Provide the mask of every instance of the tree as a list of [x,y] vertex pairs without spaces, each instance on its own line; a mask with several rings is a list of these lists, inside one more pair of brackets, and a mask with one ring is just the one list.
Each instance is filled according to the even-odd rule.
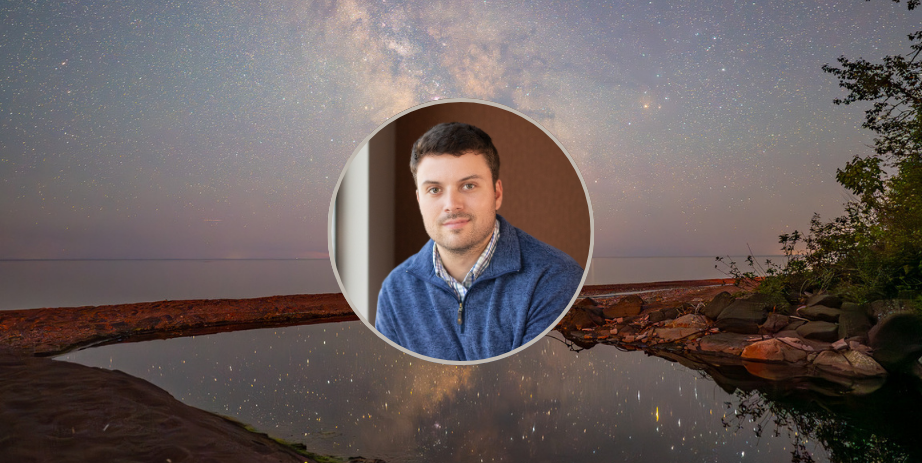
[[[888,56],[876,64],[863,59],[852,60],[844,56],[838,58],[838,66],[824,65],[822,69],[838,78],[840,86],[850,93],[833,101],[837,106],[870,101],[871,107],[865,111],[864,127],[875,133],[873,155],[855,157],[837,172],[836,180],[854,194],[856,199],[845,204],[845,214],[826,223],[815,215],[807,234],[781,235],[781,243],[789,259],[785,267],[775,266],[773,280],[767,280],[767,288],[782,288],[790,294],[812,287],[831,289],[851,299],[860,301],[922,292],[922,30],[909,34],[910,52],[904,55]],[[793,248],[802,240],[806,248],[802,254],[793,254]],[[914,10],[922,0],[908,0],[908,10]]]

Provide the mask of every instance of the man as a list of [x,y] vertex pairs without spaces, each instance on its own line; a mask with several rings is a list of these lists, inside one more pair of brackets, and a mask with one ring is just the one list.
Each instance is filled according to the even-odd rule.
[[426,230],[431,239],[421,250],[394,269],[384,282],[378,298],[376,329],[396,343],[412,351],[433,358],[462,361],[484,359],[503,354],[528,342],[543,332],[561,315],[578,288],[584,271],[571,257],[517,229],[496,213],[502,204],[503,190],[499,175],[499,158],[491,139],[485,132],[469,124],[445,123],[431,128],[413,145],[410,166],[417,187],[416,195]]

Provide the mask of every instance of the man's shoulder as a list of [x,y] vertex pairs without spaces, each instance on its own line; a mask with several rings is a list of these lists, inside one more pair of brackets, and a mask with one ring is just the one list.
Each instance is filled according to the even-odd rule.
[[[425,277],[427,270],[431,270],[431,243],[431,239],[418,253],[411,256],[405,260],[392,270],[385,279],[383,283],[384,286],[390,286],[404,284],[411,282],[420,282]],[[428,261],[426,257],[427,252],[429,257]]]

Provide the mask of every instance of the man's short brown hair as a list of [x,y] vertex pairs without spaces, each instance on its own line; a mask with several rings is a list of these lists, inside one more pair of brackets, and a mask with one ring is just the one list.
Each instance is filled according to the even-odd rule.
[[498,180],[500,163],[497,151],[489,135],[482,130],[472,125],[458,122],[438,124],[430,129],[413,144],[410,163],[410,169],[416,183],[417,167],[423,157],[448,154],[458,157],[472,151],[478,154],[483,155],[490,169],[493,183]]

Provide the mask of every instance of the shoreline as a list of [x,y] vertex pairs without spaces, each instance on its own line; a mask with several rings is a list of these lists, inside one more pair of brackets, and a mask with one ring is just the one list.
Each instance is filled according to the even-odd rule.
[[[124,342],[134,342],[253,329],[360,320],[341,293],[324,293],[264,297],[245,299],[217,299],[171,300],[110,305],[52,308],[21,309],[0,311],[0,351],[39,356],[56,356],[73,350]],[[710,279],[584,286],[577,298],[606,297],[628,293],[646,294],[653,291],[658,295],[651,300],[670,302],[699,293],[710,294],[716,288],[732,285],[733,279]]]
[[[111,460],[134,461],[153,458],[158,461],[297,461],[384,462],[372,459],[323,456],[307,453],[302,445],[279,442],[232,419],[188,406],[147,381],[119,372],[48,359],[68,351],[109,344],[272,327],[359,320],[340,293],[236,299],[165,301],[115,305],[0,311],[0,454],[61,461]],[[690,341],[700,347],[708,330],[680,331],[687,328],[665,328],[671,310],[696,313],[727,290],[741,296],[753,289],[734,286],[732,279],[703,280],[584,286],[572,309],[554,329],[581,350],[603,343],[624,350],[640,350],[706,373],[727,392],[742,386],[786,384],[803,391],[806,374],[802,366],[792,369],[780,362],[750,362],[737,354],[688,348]],[[624,301],[643,298],[636,317],[600,317],[593,326],[571,326],[576,318],[616,307]],[[834,381],[834,393],[876,389],[883,380],[877,377],[868,381]],[[676,338],[669,342],[652,342],[657,336],[638,337],[644,331],[664,330]],[[614,334],[612,326],[625,327],[636,321],[635,338],[626,338],[631,329]],[[741,340],[721,345],[742,350]],[[665,314],[662,321],[650,321],[653,313]]]
[[301,325],[307,324],[359,320],[340,293],[317,294],[263,297],[248,299],[207,299],[146,302],[114,305],[10,310],[0,311],[0,349],[15,353],[40,356],[58,355],[77,349],[119,343],[208,334],[240,330]]
[[911,301],[887,300],[861,306],[841,301],[836,297],[822,293],[805,297],[800,304],[791,305],[747,288],[732,285],[733,280],[702,280],[695,282],[669,282],[635,285],[612,285],[606,288],[595,288],[580,297],[555,329],[576,349],[582,350],[605,345],[628,351],[641,351],[706,373],[728,392],[756,384],[768,389],[822,397],[865,396],[879,390],[891,377],[900,381],[908,379],[922,393],[922,364],[912,343],[904,343],[905,339],[916,339],[904,329],[920,319],[911,309]]

